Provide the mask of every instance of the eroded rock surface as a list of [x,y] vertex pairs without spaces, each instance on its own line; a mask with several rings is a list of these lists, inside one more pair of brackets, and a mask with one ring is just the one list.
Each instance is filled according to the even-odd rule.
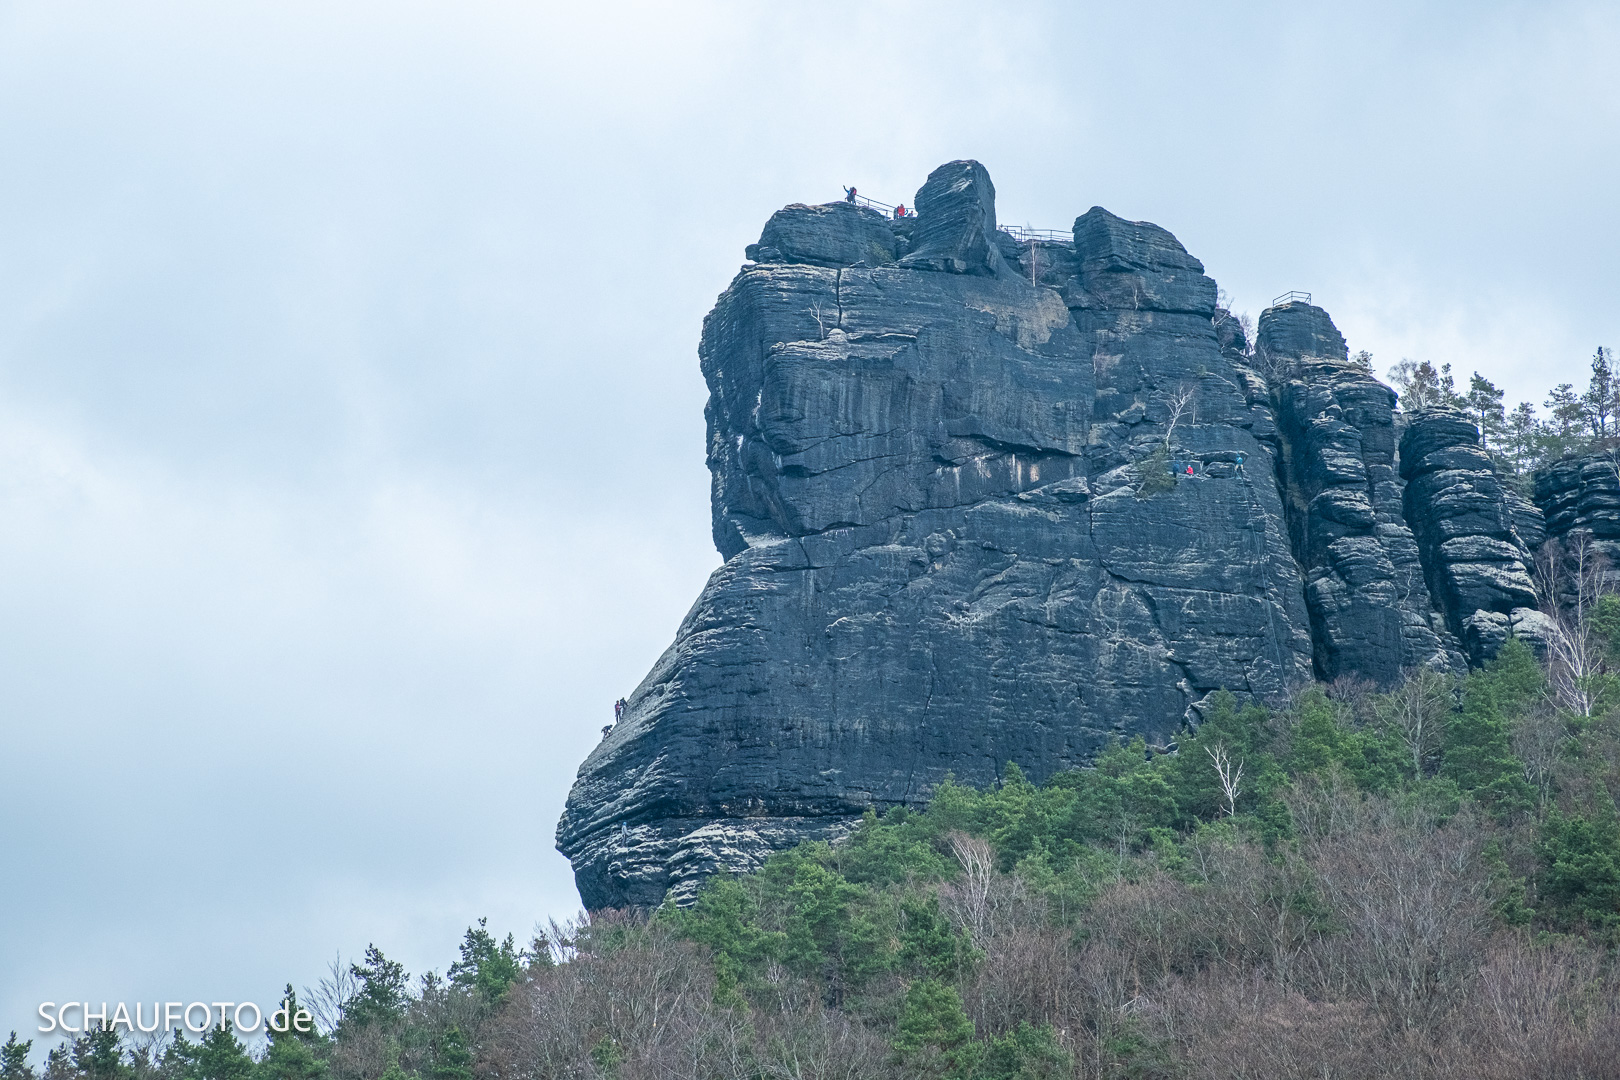
[[[1326,312],[1268,312],[1260,336],[1293,372],[1275,389],[1252,365],[1240,327],[1215,306],[1216,285],[1169,231],[1094,208],[1075,220],[1071,241],[1018,241],[996,227],[994,186],[978,162],[954,162],[934,171],[915,198],[919,216],[896,222],[848,203],[788,207],[776,214],[705,322],[698,355],[711,393],[706,411],[715,543],[724,557],[665,654],[629,699],[628,712],[583,764],[557,833],[590,908],[683,898],[716,869],[749,870],[770,852],[803,839],[841,836],[865,809],[924,802],[944,775],[984,784],[1014,761],[1035,779],[1087,761],[1115,735],[1167,745],[1220,688],[1265,699],[1320,674],[1387,680],[1412,663],[1451,663],[1456,650],[1437,596],[1496,612],[1520,593],[1483,591],[1475,565],[1515,583],[1500,528],[1412,533],[1403,516],[1389,391],[1351,364]],[[1440,444],[1423,435],[1412,477],[1443,473]],[[1441,507],[1448,487],[1427,479],[1405,506]],[[1419,551],[1434,536],[1435,573]],[[1498,517],[1514,515],[1496,488]]]
[[1445,615],[1449,629],[1461,642],[1475,664],[1492,657],[1511,631],[1514,620],[1532,618],[1539,603],[1529,570],[1531,554],[1516,524],[1516,517],[1533,527],[1522,498],[1510,498],[1479,441],[1478,429],[1466,415],[1437,407],[1413,412],[1400,442],[1400,475],[1408,482],[1404,493],[1405,513],[1417,539],[1428,586]]
[[1327,681],[1349,674],[1389,686],[1415,665],[1461,667],[1457,645],[1431,601],[1417,542],[1404,518],[1402,482],[1395,469],[1395,393],[1350,359],[1342,336],[1323,309],[1296,301],[1266,310],[1259,323],[1257,349],[1273,372],[1273,394],[1283,432],[1279,482],[1286,500],[1294,553],[1306,575],[1305,595],[1313,632],[1316,676]]

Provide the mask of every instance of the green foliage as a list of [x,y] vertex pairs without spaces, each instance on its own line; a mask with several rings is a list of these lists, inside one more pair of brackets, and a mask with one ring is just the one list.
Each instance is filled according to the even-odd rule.
[[1380,792],[1390,791],[1399,783],[1404,752],[1397,739],[1385,728],[1358,728],[1352,721],[1347,708],[1331,700],[1320,687],[1313,687],[1302,693],[1294,705],[1288,752],[1284,764],[1292,776],[1324,775],[1336,768],[1343,770],[1363,791]]
[[1530,810],[1534,796],[1524,776],[1524,764],[1512,753],[1511,719],[1525,711],[1545,691],[1546,679],[1527,645],[1511,637],[1484,669],[1471,673],[1464,682],[1462,707],[1445,728],[1442,774],[1500,817]]
[[[1181,731],[1174,748],[1150,748],[1142,737],[1099,745],[1093,766],[1035,779],[1009,762],[1000,781],[981,790],[946,779],[927,808],[869,812],[839,844],[809,843],[772,855],[756,873],[712,878],[688,908],[663,907],[652,921],[606,917],[559,935],[557,965],[543,937],[526,953],[490,932],[483,918],[467,930],[444,980],[430,973],[414,993],[403,968],[373,946],[349,970],[357,985],[335,1033],[272,1033],[257,1064],[229,1029],[213,1029],[195,1044],[178,1031],[159,1062],[122,1050],[115,1034],[89,1033],[50,1052],[45,1080],[472,1080],[476,1065],[546,1048],[548,1074],[610,1078],[636,1073],[670,1031],[704,1032],[697,1050],[749,1075],[776,1075],[777,1059],[835,1044],[911,1076],[947,1080],[1055,1080],[1102,1061],[1103,1075],[1155,1077],[1185,1073],[1181,1036],[1114,1006],[1059,1012],[1041,1002],[1085,1003],[1094,985],[1111,1001],[1223,970],[1244,978],[1245,996],[1299,969],[1315,947],[1361,932],[1345,892],[1416,855],[1445,902],[1527,931],[1497,938],[1527,941],[1550,930],[1585,943],[1620,945],[1620,714],[1609,697],[1600,716],[1550,718],[1545,679],[1528,648],[1511,640],[1490,665],[1457,681],[1424,670],[1391,692],[1343,701],[1310,687],[1279,712],[1217,692],[1194,731]],[[38,1080],[15,1033],[0,1051],[0,1080]],[[1608,648],[1620,650],[1620,599],[1603,598],[1593,619]],[[588,963],[609,977],[538,1003]],[[1380,919],[1428,918],[1422,888]],[[1211,754],[1242,772],[1233,806]],[[530,1043],[510,1038],[511,1024],[551,1024]],[[1541,799],[1533,801],[1514,739],[1535,768]],[[1459,977],[1399,971],[1396,982]],[[1482,851],[1455,843],[1483,831]],[[645,982],[652,1008],[630,1001]]]
[[388,1066],[380,1075],[379,1080],[411,1080],[411,1075],[402,1068],[396,1054]]
[[693,905],[685,909],[664,909],[663,916],[671,921],[682,936],[708,947],[712,952],[717,982],[717,995],[724,1000],[739,1000],[736,995],[746,978],[779,954],[785,935],[778,931],[765,929],[762,923],[757,890],[743,879],[729,875],[718,875],[709,881]]
[[1136,496],[1140,498],[1147,498],[1157,494],[1175,489],[1178,480],[1170,473],[1170,454],[1168,446],[1160,444],[1136,463],[1134,468],[1138,481]]
[[1237,810],[1250,816],[1265,835],[1273,838],[1287,833],[1287,814],[1275,797],[1287,779],[1271,751],[1272,733],[1270,712],[1255,704],[1239,709],[1235,696],[1224,690],[1214,695],[1204,720],[1195,733],[1181,740],[1179,751],[1165,766],[1165,777],[1179,810],[1177,825],[1188,829],[1199,821],[1214,820],[1227,812],[1225,793],[1211,755],[1221,750],[1242,773]]
[[1021,1021],[1018,1028],[990,1041],[986,1048],[983,1065],[979,1075],[982,1080],[1057,1080],[1073,1075],[1073,1056],[1059,1044],[1051,1026],[1033,1027],[1026,1021]]
[[1620,824],[1611,812],[1599,820],[1578,815],[1567,815],[1555,810],[1544,823],[1539,853],[1543,867],[1538,882],[1540,894],[1558,908],[1565,925],[1581,924],[1611,934],[1620,929]]
[[488,1008],[500,1006],[521,974],[523,955],[516,949],[513,936],[509,934],[503,942],[498,943],[487,929],[487,920],[480,917],[477,928],[468,928],[460,949],[460,959],[449,967],[448,974],[451,984],[471,993]]
[[7,1041],[0,1048],[0,1080],[35,1080],[35,1072],[29,1063],[28,1058],[32,1045],[32,1040],[19,1041],[16,1031],[12,1030]]
[[964,1009],[960,995],[953,987],[934,979],[920,979],[908,986],[901,1010],[893,1045],[901,1061],[919,1071],[938,1076],[968,1080],[973,1076],[982,1053],[982,1046],[974,1040],[974,1027]]
[[[163,1071],[173,1080],[247,1080],[254,1076],[257,1066],[227,1023],[209,1028],[198,1042],[189,1042],[182,1031],[177,1030],[162,1059]],[[113,1047],[107,1056],[116,1057],[116,1036],[114,1036]],[[112,1074],[93,1072],[89,1075],[104,1077]]]
[[342,1026],[354,1029],[376,1026],[394,1026],[402,1020],[409,997],[407,989],[408,976],[400,963],[387,960],[379,948],[370,943],[360,964],[351,964],[350,973],[358,983],[357,994],[345,1005]]
[[604,1036],[592,1046],[589,1055],[592,1063],[601,1074],[608,1077],[617,1077],[625,1055],[623,1049],[616,1040]]
[[229,1023],[210,1028],[200,1041],[194,1071],[191,1075],[194,1080],[249,1080],[253,1073],[255,1064],[240,1041],[236,1037]]
[[429,1077],[433,1080],[473,1080],[472,1066],[474,1058],[458,1025],[452,1024],[440,1039],[434,1051]]
[[972,963],[974,956],[972,944],[965,932],[954,931],[939,909],[938,895],[930,893],[923,897],[910,896],[904,899],[901,907],[902,919],[898,960],[905,969],[926,976],[950,981]]
[[[127,1080],[133,1071],[123,1059],[118,1033],[111,1028],[99,1027],[79,1036],[72,1044],[72,1062],[78,1074],[86,1080]],[[217,1077],[196,1072],[188,1075],[196,1080],[237,1080],[237,1076]]]
[[301,1007],[297,995],[290,983],[285,986],[282,1002],[290,1031],[278,1032],[266,1025],[267,1045],[255,1068],[255,1080],[325,1080],[329,1067],[319,1053],[327,1047],[327,1039],[315,1030],[299,1031],[292,1021]]
[[879,886],[907,882],[942,880],[954,874],[956,868],[937,848],[936,819],[899,807],[890,811],[880,822],[874,811],[868,810],[854,832],[834,850],[835,865],[850,882]]
[[327,1064],[316,1053],[314,1048],[305,1040],[288,1034],[278,1035],[272,1033],[264,1054],[255,1067],[255,1080],[322,1080],[327,1074]]

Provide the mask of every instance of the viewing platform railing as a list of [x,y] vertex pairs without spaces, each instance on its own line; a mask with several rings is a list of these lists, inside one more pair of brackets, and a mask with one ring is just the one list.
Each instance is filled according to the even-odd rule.
[[1041,241],[1052,242],[1073,242],[1073,233],[1055,229],[1041,229],[1012,225],[999,225],[1000,230],[1006,233],[1019,242]]
[[1312,294],[1308,292],[1290,291],[1274,299],[1271,306],[1278,307],[1297,301],[1301,301],[1306,304],[1312,304]]
[[[1033,241],[1050,242],[1072,242],[1073,236],[1071,231],[1056,229],[1042,229],[1024,226],[1002,224],[998,228],[1020,243]],[[851,198],[846,197],[846,201],[852,201],[855,205],[876,210],[891,218],[896,216],[897,206],[857,193]],[[902,215],[907,218],[918,217],[916,209],[906,208]],[[1304,294],[1308,300],[1308,294]]]
[[[892,218],[896,216],[897,207],[893,205],[861,195],[857,193],[852,201],[857,205],[876,210]],[[905,217],[916,217],[916,211],[908,208],[904,212]]]

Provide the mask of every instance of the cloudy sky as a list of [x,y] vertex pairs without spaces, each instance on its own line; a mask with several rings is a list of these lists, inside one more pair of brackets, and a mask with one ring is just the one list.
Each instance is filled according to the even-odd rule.
[[961,4],[568,4],[0,0],[0,941],[0,1031],[32,1029],[40,1000],[274,1000],[283,982],[313,983],[331,958],[376,943],[415,973],[445,966],[474,919],[519,936],[579,903],[552,831],[578,761],[665,644],[712,568],[696,344],[701,320],[771,211],[788,202],[831,200],[846,182],[887,201],[907,200],[937,163],[975,156],[991,169],[1003,222],[1063,228],[1093,204],[1169,227],[1247,311],[1288,289],[1309,290],[1382,368],[1406,355],[1479,372],[1538,403],[1554,381],[1580,381],[1596,345],[1620,345],[1620,17],[1612,4]]

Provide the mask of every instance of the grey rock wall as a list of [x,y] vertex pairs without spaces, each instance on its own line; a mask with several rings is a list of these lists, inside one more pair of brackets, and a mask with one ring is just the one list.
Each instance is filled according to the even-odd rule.
[[1617,460],[1620,454],[1600,453],[1567,458],[1541,471],[1535,478],[1533,495],[1535,505],[1544,515],[1544,537],[1561,541],[1575,534],[1585,534],[1602,557],[1615,566],[1620,566],[1620,481],[1617,477]]
[[1463,662],[1455,640],[1431,600],[1417,543],[1404,518],[1402,482],[1395,469],[1395,393],[1350,359],[1343,338],[1324,309],[1295,301],[1262,313],[1256,347],[1273,373],[1273,394],[1283,431],[1279,482],[1287,507],[1293,550],[1305,574],[1305,599],[1310,613],[1317,678],[1330,681],[1348,674],[1388,686],[1416,665],[1460,667]]
[[[711,393],[706,410],[714,538],[723,558],[665,654],[630,696],[628,712],[583,763],[556,834],[589,908],[685,898],[716,869],[750,870],[771,851],[807,838],[837,838],[868,808],[921,803],[947,774],[985,784],[1014,761],[1035,779],[1089,761],[1110,738],[1138,735],[1163,748],[1223,687],[1245,697],[1271,698],[1317,675],[1387,679],[1413,663],[1453,663],[1457,649],[1436,596],[1475,598],[1467,571],[1433,574],[1404,518],[1389,391],[1350,365],[1326,312],[1268,312],[1259,337],[1293,366],[1277,388],[1252,366],[1240,331],[1215,305],[1216,285],[1169,231],[1094,208],[1076,219],[1070,241],[1022,243],[996,228],[994,186],[978,162],[953,162],[933,172],[915,198],[919,216],[897,222],[849,204],[791,205],[775,215],[705,322],[698,356]],[[1470,534],[1472,563],[1494,557],[1488,530]],[[1179,475],[1149,464],[1165,451]]]
[[1493,656],[1518,620],[1539,623],[1538,600],[1529,570],[1531,556],[1515,518],[1529,528],[1535,527],[1521,497],[1510,497],[1479,442],[1478,428],[1463,413],[1438,408],[1413,412],[1400,443],[1400,474],[1407,484],[1404,496],[1406,519],[1413,524],[1430,593],[1437,598],[1452,633],[1461,641],[1472,662],[1479,663]]

